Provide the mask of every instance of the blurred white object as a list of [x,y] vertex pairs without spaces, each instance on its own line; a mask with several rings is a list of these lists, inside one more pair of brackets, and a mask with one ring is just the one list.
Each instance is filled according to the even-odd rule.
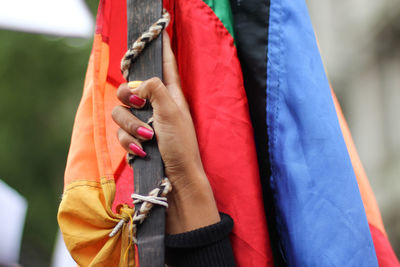
[[34,0],[0,0],[0,28],[4,28],[12,30],[34,32],[61,36],[82,37],[91,37],[94,29],[94,24],[92,16],[83,0]]
[[0,181],[0,212],[1,216],[0,225],[0,264],[13,264],[18,263],[19,257],[20,247],[24,224],[27,207],[27,203],[25,199],[1,180]]
[[77,265],[71,256],[65,245],[63,238],[60,231],[58,231],[56,243],[53,255],[52,265],[50,266],[55,267],[73,267],[77,266]]

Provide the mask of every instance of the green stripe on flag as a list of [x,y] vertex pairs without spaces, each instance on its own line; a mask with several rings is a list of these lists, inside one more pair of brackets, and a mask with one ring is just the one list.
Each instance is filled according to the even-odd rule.
[[229,0],[203,0],[214,12],[215,14],[221,21],[225,27],[234,39],[233,21],[233,18],[231,10],[231,8]]

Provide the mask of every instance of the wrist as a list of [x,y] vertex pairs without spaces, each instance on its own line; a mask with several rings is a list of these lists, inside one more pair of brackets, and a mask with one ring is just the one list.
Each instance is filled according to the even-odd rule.
[[167,211],[167,234],[175,234],[189,231],[220,222],[220,218],[211,187],[205,174],[200,172],[196,173],[195,172],[185,179],[176,179],[173,184],[173,188],[168,197],[169,207]]

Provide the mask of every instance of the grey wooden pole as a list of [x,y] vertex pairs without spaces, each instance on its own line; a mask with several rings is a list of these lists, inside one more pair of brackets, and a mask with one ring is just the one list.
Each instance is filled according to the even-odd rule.
[[[164,245],[165,223],[165,208],[155,205],[151,211],[148,218],[138,227],[137,237],[138,243],[139,262],[141,267],[164,267]],[[133,162],[134,181],[135,193],[143,195],[147,195],[151,190],[157,187],[164,176],[164,168],[155,138],[153,140],[143,143],[147,156],[144,160],[137,156]],[[162,0],[127,0],[128,36],[128,47],[146,30],[162,16]],[[143,81],[152,77],[157,77],[162,78],[162,37],[161,35],[146,48],[142,52],[131,66],[129,77],[129,81],[139,80]],[[141,120],[147,122],[152,115],[152,109],[150,105],[146,105],[144,109],[132,112]]]

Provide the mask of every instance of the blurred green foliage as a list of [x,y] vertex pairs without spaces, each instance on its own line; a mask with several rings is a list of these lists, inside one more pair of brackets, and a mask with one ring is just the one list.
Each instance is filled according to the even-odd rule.
[[[58,226],[56,216],[63,188],[63,176],[73,124],[74,116],[80,100],[85,73],[92,42],[91,40],[52,37],[25,33],[0,30],[0,160],[0,178],[16,190],[28,200],[28,209],[22,243],[20,261],[23,266],[49,266]],[[89,0],[88,4],[93,12],[96,8],[99,0]]]

